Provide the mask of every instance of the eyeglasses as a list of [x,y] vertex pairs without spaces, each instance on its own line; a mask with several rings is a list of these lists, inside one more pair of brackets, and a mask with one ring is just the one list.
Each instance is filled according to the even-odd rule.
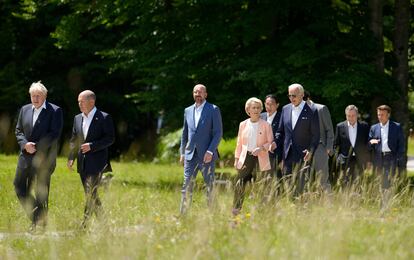
[[286,95],[289,97],[287,98],[295,98],[299,95],[291,94]]

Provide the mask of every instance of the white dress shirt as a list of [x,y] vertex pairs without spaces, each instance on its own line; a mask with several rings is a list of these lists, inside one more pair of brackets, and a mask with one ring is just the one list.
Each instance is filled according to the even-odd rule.
[[357,123],[356,123],[353,125],[350,124],[348,120],[347,124],[348,122],[348,127],[349,139],[351,143],[352,147],[355,147],[355,145],[357,134]]
[[305,102],[303,101],[297,106],[292,105],[292,129],[294,129],[297,122],[304,106],[305,104]]
[[385,125],[382,125],[382,123],[380,123],[381,131],[381,136],[382,152],[391,152],[391,150],[388,145],[388,141],[389,125],[389,119]]
[[39,108],[35,108],[32,104],[33,114],[33,119],[32,126],[34,126],[40,114],[43,109],[46,109],[46,99],[43,104]]
[[273,121],[273,120],[275,117],[277,113],[277,111],[276,111],[270,116],[268,112],[267,114],[267,122],[271,125]]
[[95,107],[88,113],[90,114],[86,115],[83,112],[82,115],[82,128],[84,139],[86,139],[88,132],[90,126],[93,119],[95,113],[97,109]]
[[199,120],[200,120],[201,114],[203,109],[206,102],[206,100],[204,100],[204,101],[201,105],[197,107],[197,105],[195,105],[194,115],[195,127],[197,128]]

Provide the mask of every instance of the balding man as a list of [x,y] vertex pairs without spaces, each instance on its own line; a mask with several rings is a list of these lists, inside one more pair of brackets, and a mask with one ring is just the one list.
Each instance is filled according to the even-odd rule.
[[[38,225],[45,228],[47,220],[48,199],[50,184],[50,178],[56,167],[57,145],[63,126],[63,114],[61,108],[46,101],[47,93],[46,87],[40,81],[31,85],[29,89],[31,100],[31,104],[26,105],[21,108],[15,131],[20,150],[14,183],[16,193],[22,205],[32,222],[30,231],[34,231]],[[32,188],[34,191],[33,195],[31,192]]]
[[75,116],[73,125],[72,136],[70,140],[70,152],[67,165],[71,171],[75,159],[77,159],[77,171],[80,175],[81,180],[84,188],[86,198],[86,202],[82,227],[85,228],[88,220],[94,212],[98,217],[102,208],[97,190],[103,173],[112,171],[109,160],[108,149],[114,142],[114,129],[112,117],[108,114],[95,108],[96,96],[91,90],[85,90],[78,95],[78,102],[81,113]]
[[287,177],[293,174],[293,183],[297,178],[296,195],[298,195],[303,192],[305,178],[305,165],[309,163],[315,150],[319,143],[320,138],[319,123],[319,119],[317,111],[313,109],[303,100],[304,94],[304,88],[299,84],[295,83],[288,87],[288,96],[290,100],[290,104],[285,105],[282,109],[280,123],[276,136],[277,146],[283,145],[283,155],[284,175]]
[[[180,213],[184,214],[191,203],[194,181],[199,170],[201,171],[207,188],[207,203],[211,206],[212,198],[212,193],[215,170],[215,162],[218,158],[218,152],[217,148],[222,137],[222,122],[220,110],[217,106],[206,101],[207,95],[207,88],[203,85],[199,84],[193,87],[193,96],[195,103],[184,110],[184,122],[180,150],[180,162],[184,164],[184,179],[182,189],[182,196],[180,206]],[[187,193],[189,193],[189,198],[187,202]]]

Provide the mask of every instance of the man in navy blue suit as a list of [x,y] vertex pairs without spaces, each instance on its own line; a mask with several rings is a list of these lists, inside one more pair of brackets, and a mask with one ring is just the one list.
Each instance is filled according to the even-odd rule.
[[304,88],[299,84],[295,83],[288,87],[288,96],[291,103],[284,106],[282,110],[280,122],[276,136],[276,140],[277,146],[283,145],[283,157],[284,175],[289,176],[293,174],[292,178],[292,182],[296,182],[298,178],[298,183],[296,189],[296,194],[299,194],[303,192],[305,177],[305,169],[310,162],[312,155],[319,143],[319,119],[317,111],[309,107],[303,99],[304,95]]
[[[265,97],[265,106],[266,112],[261,113],[260,117],[268,122],[271,126],[273,132],[274,140],[276,140],[276,135],[280,120],[281,113],[277,111],[279,104],[277,97],[272,94],[270,94]],[[283,150],[282,144],[276,148],[276,149],[269,153],[269,157],[272,169],[270,170],[272,175],[279,177],[281,177],[281,171],[278,170],[278,164],[282,157]]]
[[[47,93],[46,87],[39,82],[31,84],[29,91],[31,99],[31,104],[26,105],[21,108],[16,127],[15,133],[20,150],[14,183],[16,193],[19,200],[32,222],[30,230],[34,232],[37,225],[45,227],[47,221],[48,199],[50,184],[50,178],[56,167],[57,147],[58,142],[63,126],[63,116],[61,108],[53,104],[46,101]],[[33,189],[35,194],[30,193]]]
[[112,117],[108,114],[95,108],[96,96],[91,90],[85,90],[78,95],[78,102],[81,113],[75,116],[73,125],[72,134],[70,141],[70,152],[67,165],[71,171],[76,158],[77,160],[77,171],[80,175],[81,181],[84,188],[86,199],[86,203],[84,213],[84,219],[82,223],[82,228],[86,227],[87,222],[93,213],[98,216],[101,212],[102,208],[101,202],[98,195],[98,187],[103,173],[112,171],[109,159],[109,154],[108,149],[114,142],[114,127]]
[[382,176],[382,189],[386,190],[390,188],[393,180],[396,178],[396,168],[398,164],[403,162],[405,151],[405,141],[402,128],[399,123],[389,120],[391,112],[391,108],[386,105],[377,106],[377,115],[379,122],[371,127],[369,134],[369,142],[370,148],[374,150],[373,166],[375,171]]
[[[184,122],[180,150],[180,162],[184,164],[184,179],[182,189],[182,196],[180,206],[180,213],[184,214],[191,203],[194,183],[197,174],[199,170],[201,171],[207,188],[207,203],[211,206],[212,198],[212,193],[215,169],[215,162],[218,158],[218,152],[217,148],[222,137],[222,122],[220,110],[217,106],[206,101],[207,95],[207,90],[204,85],[198,84],[193,89],[193,96],[195,103],[184,110]],[[187,193],[189,193],[189,200],[187,203]]]

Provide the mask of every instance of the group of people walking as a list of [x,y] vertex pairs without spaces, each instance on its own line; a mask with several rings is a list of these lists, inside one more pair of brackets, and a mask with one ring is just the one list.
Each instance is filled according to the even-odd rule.
[[[402,128],[399,123],[390,120],[391,108],[386,105],[377,106],[378,123],[370,127],[364,122],[358,120],[358,108],[354,105],[350,105],[345,108],[346,120],[338,124],[335,133],[328,106],[313,102],[308,92],[298,83],[288,86],[288,97],[291,102],[278,111],[279,103],[275,95],[267,95],[264,101],[266,112],[262,113],[264,103],[256,97],[249,98],[244,105],[248,118],[240,123],[234,157],[234,165],[238,172],[234,185],[234,197],[232,211],[234,215],[239,214],[243,203],[246,184],[255,179],[257,171],[273,177],[273,183],[280,182],[294,197],[302,195],[307,180],[312,173],[320,187],[326,194],[331,194],[332,190],[329,173],[330,156],[336,155],[337,161],[341,174],[339,181],[341,186],[349,187],[360,179],[367,167],[373,167],[375,173],[381,177],[381,189],[386,195],[398,173],[397,168],[404,164],[405,144]],[[218,107],[207,102],[207,88],[199,83],[193,90],[194,104],[186,108],[184,114],[184,123],[180,149],[180,160],[184,165],[184,177],[180,207],[180,211],[183,215],[191,204],[194,183],[198,170],[202,172],[207,188],[207,199],[209,206],[212,202],[215,162],[218,157],[218,145],[223,133],[220,111]]]
[[[331,193],[331,185],[329,179],[329,157],[335,153],[343,174],[340,181],[346,186],[358,179],[371,161],[375,170],[382,178],[382,190],[389,190],[396,172],[396,167],[403,162],[405,151],[405,142],[400,124],[390,120],[391,108],[384,104],[377,108],[378,123],[370,127],[365,123],[358,121],[358,108],[352,104],[345,108],[346,120],[338,124],[334,133],[329,109],[325,105],[314,103],[308,94],[300,84],[293,84],[288,87],[289,104],[285,105],[279,113],[279,100],[273,95],[267,95],[264,101],[266,112],[262,113],[263,103],[260,99],[253,97],[248,99],[245,104],[245,110],[248,118],[240,123],[238,132],[234,158],[234,165],[238,172],[234,189],[233,214],[238,215],[242,207],[246,184],[255,178],[257,170],[274,177],[274,181],[282,181],[296,197],[303,193],[307,172],[314,171],[322,190],[327,193]],[[48,200],[51,175],[55,170],[58,151],[58,140],[61,134],[63,125],[63,113],[60,107],[47,101],[47,89],[40,81],[31,85],[29,89],[31,103],[23,106],[20,111],[15,131],[20,150],[14,183],[16,194],[31,222],[30,230],[35,230],[38,226],[45,227],[47,222]],[[96,108],[96,96],[90,89],[80,92],[77,100],[81,112],[74,119],[67,166],[71,170],[77,159],[77,167],[86,197],[84,216],[81,227],[85,228],[92,214],[99,216],[103,210],[97,191],[104,172],[111,171],[108,149],[114,142],[114,125],[110,115]],[[181,193],[180,213],[184,214],[191,204],[194,184],[198,171],[201,171],[206,185],[208,205],[212,205],[215,163],[218,158],[218,147],[223,133],[221,113],[217,106],[206,101],[208,88],[198,83],[193,89],[193,97],[196,103],[184,109],[184,122],[180,150],[180,161],[184,166],[184,177]]]
[[[47,101],[47,89],[40,81],[31,85],[29,89],[31,103],[23,106],[20,110],[15,132],[20,149],[14,184],[17,196],[24,209],[31,221],[30,231],[35,231],[37,227],[44,228],[47,223],[48,201],[51,176],[55,169],[58,150],[58,140],[61,134],[63,126],[63,113],[60,107]],[[81,113],[74,117],[72,135],[70,141],[70,152],[67,165],[71,171],[75,160],[77,160],[77,168],[86,196],[86,203],[81,227],[86,227],[87,222],[92,214],[100,215],[101,211],[101,204],[97,191],[102,174],[107,171],[111,171],[108,153],[108,148],[114,141],[115,136],[113,122],[111,116],[95,107],[96,96],[91,90],[85,90],[78,95],[78,103]]]

